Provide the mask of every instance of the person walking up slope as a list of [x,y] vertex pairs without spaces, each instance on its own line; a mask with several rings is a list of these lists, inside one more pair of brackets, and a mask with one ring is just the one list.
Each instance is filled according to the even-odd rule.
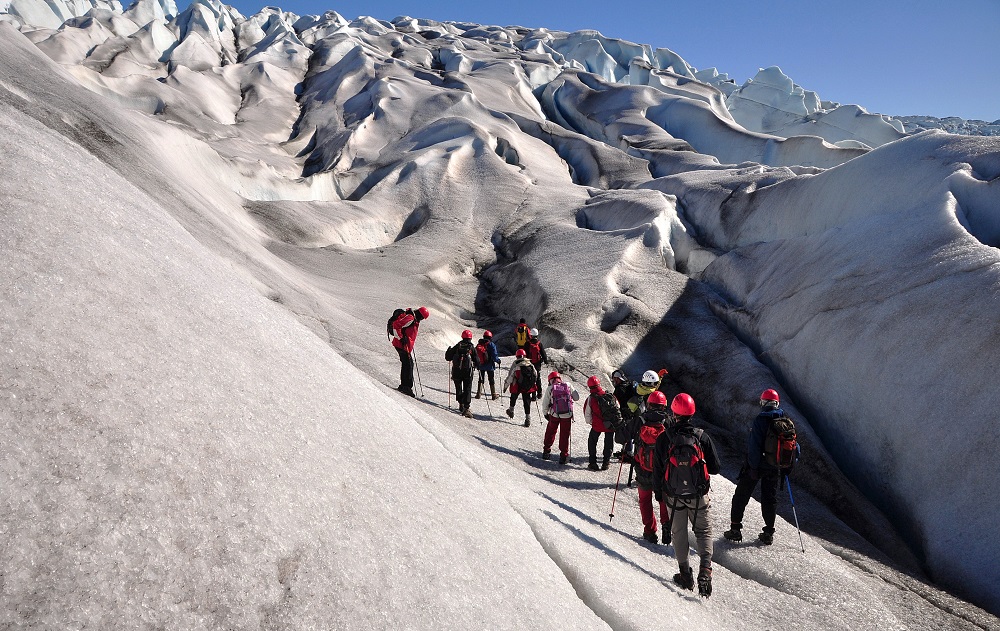
[[530,336],[525,350],[529,359],[535,368],[537,375],[536,389],[540,392],[541,388],[540,378],[542,363],[548,364],[548,360],[543,346],[538,337],[539,333],[537,328],[530,329]]
[[536,390],[536,373],[532,364],[527,358],[524,349],[518,349],[515,354],[515,360],[510,367],[504,383],[504,390],[508,390],[511,394],[510,406],[506,411],[507,416],[513,419],[514,415],[514,409],[519,393],[522,398],[525,416],[524,427],[530,427],[530,414],[531,396]]
[[[665,423],[667,418],[666,397],[662,392],[654,391],[648,395],[645,412],[640,415],[641,423],[635,434],[637,449],[634,460],[640,512],[644,528],[643,539],[653,544],[658,543],[657,532],[657,522],[652,503],[654,498],[654,484],[653,480],[654,470],[655,446],[658,438],[665,430]],[[670,514],[667,504],[663,501],[662,496],[657,496],[657,500],[663,530],[662,534],[664,546],[671,542],[670,526]]]
[[475,358],[479,375],[478,377],[477,390],[475,398],[480,399],[483,391],[484,378],[488,377],[491,398],[494,400],[500,398],[495,389],[494,372],[500,365],[498,350],[492,339],[492,333],[488,330],[484,331],[482,339],[478,342],[475,348],[476,352]]
[[526,323],[525,318],[520,318],[519,323],[515,328],[514,333],[514,341],[517,350],[525,350],[530,336],[530,328]]
[[415,397],[413,390],[413,352],[420,322],[429,317],[429,310],[425,307],[420,307],[416,309],[396,310],[389,322],[387,329],[392,331],[391,343],[397,351],[401,363],[399,391],[410,396]]
[[[610,460],[614,444],[614,433],[616,426],[622,422],[621,414],[618,402],[614,395],[606,392],[601,386],[598,376],[591,376],[586,383],[591,392],[584,404],[584,417],[586,422],[592,426],[588,439],[589,463],[588,468],[592,470],[607,470],[610,465]],[[601,435],[604,435],[602,464],[598,468],[597,459],[597,445]]]
[[699,594],[705,598],[712,594],[712,566],[713,546],[710,513],[710,476],[720,472],[721,465],[713,442],[707,433],[692,426],[691,419],[695,412],[695,401],[687,393],[679,393],[671,403],[674,420],[657,439],[655,446],[653,481],[654,494],[657,500],[665,500],[672,514],[671,527],[672,539],[679,570],[673,581],[684,589],[693,589],[694,582],[693,573],[688,561],[689,551],[688,522],[693,527],[700,564],[698,579]]
[[548,377],[548,385],[542,399],[542,408],[548,422],[544,436],[542,459],[550,458],[551,447],[554,441],[557,429],[559,430],[560,464],[566,464],[569,459],[570,435],[573,418],[573,402],[579,400],[579,394],[572,386],[564,382],[557,371],[552,371]]
[[472,342],[473,335],[471,330],[464,330],[461,335],[461,341],[454,346],[448,347],[445,353],[445,359],[451,363],[451,376],[455,384],[456,400],[459,405],[459,412],[467,417],[472,418],[470,406],[471,402],[471,389],[474,372],[474,362],[473,358],[474,348]]
[[[761,510],[764,526],[757,539],[764,545],[772,545],[776,515],[777,493],[782,475],[788,476],[800,450],[795,440],[794,426],[781,409],[779,395],[774,389],[768,389],[761,393],[760,401],[761,411],[753,422],[747,445],[747,455],[739,474],[731,506],[731,528],[722,534],[729,541],[742,542],[742,522],[745,509],[759,481],[761,487]],[[787,449],[793,453],[778,455],[778,448],[782,445],[781,435],[791,432],[791,442]]]

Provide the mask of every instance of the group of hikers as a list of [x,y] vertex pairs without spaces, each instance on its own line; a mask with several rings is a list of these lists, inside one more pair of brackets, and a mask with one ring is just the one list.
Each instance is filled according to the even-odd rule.
[[[662,389],[667,370],[646,370],[638,382],[630,380],[621,369],[612,372],[612,392],[605,391],[598,376],[590,376],[586,383],[589,393],[582,405],[584,418],[591,428],[588,438],[589,470],[608,470],[613,456],[619,456],[618,490],[623,465],[629,463],[629,484],[634,470],[644,539],[651,544],[673,545],[679,570],[672,580],[683,589],[693,590],[696,582],[700,596],[707,597],[712,593],[713,536],[710,517],[710,476],[719,474],[722,465],[710,435],[691,423],[697,407],[691,395],[681,392],[669,403]],[[761,487],[761,510],[764,526],[757,539],[761,545],[773,544],[778,490],[800,456],[793,422],[782,412],[778,391],[766,388],[759,397],[760,412],[753,421],[730,512],[731,527],[722,534],[730,542],[741,543],[744,511],[758,483]],[[535,328],[530,328],[522,317],[514,332],[515,358],[508,371],[502,390],[511,393],[506,415],[513,419],[518,396],[522,399],[525,427],[531,427],[531,403],[540,399],[540,414],[546,421],[541,458],[550,459],[557,432],[561,466],[569,463],[571,426],[574,419],[574,403],[580,401],[580,393],[555,370],[548,373],[545,388],[541,383],[541,367],[549,362]],[[501,358],[491,332],[487,330],[475,345],[472,330],[464,330],[458,343],[446,350],[460,413],[471,418],[472,381],[478,371],[477,399],[483,396],[484,383],[489,383],[488,401],[501,398],[495,387],[494,372],[501,367]],[[401,370],[399,390],[413,397],[413,350],[419,323],[429,315],[425,307],[395,311],[386,328],[400,356]],[[697,580],[689,561],[689,523],[694,534],[699,563]],[[604,436],[599,464],[597,448]],[[623,447],[613,455],[616,443]]]

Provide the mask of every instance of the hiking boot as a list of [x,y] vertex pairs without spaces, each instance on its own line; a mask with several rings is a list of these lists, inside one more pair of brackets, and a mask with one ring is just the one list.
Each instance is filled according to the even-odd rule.
[[672,537],[671,532],[666,525],[662,527],[662,536],[661,538],[663,545],[670,545],[672,541]]
[[511,408],[506,409],[506,414],[509,418],[513,419],[514,415],[514,411],[512,406]]
[[737,524],[732,524],[731,529],[724,532],[723,535],[727,540],[734,542],[741,542],[743,538],[741,531],[741,525]]
[[559,465],[563,465],[567,464],[569,460],[569,456],[567,455],[561,455],[560,458]]
[[697,578],[699,595],[706,598],[710,596],[712,592],[712,569],[709,567],[701,567],[699,572],[698,579]]
[[758,536],[758,541],[764,545],[771,545],[773,542],[773,529],[769,529],[765,527],[765,528]]
[[693,590],[694,581],[692,569],[689,567],[681,567],[679,573],[675,574],[673,578],[674,583],[684,589]]
[[472,418],[474,416],[473,415],[470,408],[466,408],[463,414],[464,416],[468,418]]
[[596,461],[597,460],[591,460],[588,465],[588,469],[591,470],[595,470],[593,471],[599,470],[599,467]]
[[498,400],[500,397],[500,395],[496,393],[493,393],[492,395],[492,399],[494,400]]
[[551,456],[551,454],[549,450],[545,450],[544,452],[543,450],[542,456],[541,456],[543,460],[549,460]]
[[525,418],[523,425],[523,427],[530,427],[530,420],[529,418]]
[[657,535],[655,531],[651,531],[649,532],[644,532],[642,536],[644,540],[652,544],[658,544],[658,539]]
[[402,393],[414,398],[415,398],[415,394],[411,388],[405,388],[401,385],[396,388],[396,389]]
[[605,458],[605,460],[604,458],[600,467],[601,470],[608,470],[610,466],[609,458]]

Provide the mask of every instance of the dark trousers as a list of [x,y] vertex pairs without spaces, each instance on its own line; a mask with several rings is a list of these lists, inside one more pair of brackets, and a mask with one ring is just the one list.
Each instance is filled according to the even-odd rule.
[[479,370],[479,377],[478,381],[477,390],[481,391],[484,380],[484,375],[488,376],[489,385],[490,385],[491,392],[495,392],[494,374],[494,370]]
[[536,372],[536,390],[539,394],[538,397],[541,398],[542,389],[541,382],[541,369],[542,363],[540,360],[538,363],[532,362]]
[[735,524],[741,524],[746,507],[759,481],[761,488],[761,507],[762,517],[766,528],[773,533],[776,516],[777,494],[780,481],[780,473],[776,470],[759,469],[760,475],[759,480],[754,480],[751,476],[749,467],[745,465],[740,472],[731,507],[731,521]]
[[510,407],[512,410],[515,406],[518,396],[521,396],[523,401],[523,407],[526,418],[530,416],[530,404],[531,402],[529,393],[526,392],[522,393],[513,393],[511,396],[511,400]]
[[453,380],[455,384],[455,393],[456,399],[463,411],[469,407],[471,403],[471,399],[472,395],[471,390],[473,378],[473,374],[471,373],[466,376],[458,375],[453,375]]
[[398,353],[401,364],[400,375],[400,386],[402,389],[412,391],[414,383],[413,378],[413,363],[412,356],[408,352],[401,348],[395,347]]
[[588,443],[590,462],[596,463],[596,450],[599,438],[602,434],[604,435],[603,452],[603,457],[604,461],[610,460],[614,444],[614,432],[598,432],[591,428],[588,438]]

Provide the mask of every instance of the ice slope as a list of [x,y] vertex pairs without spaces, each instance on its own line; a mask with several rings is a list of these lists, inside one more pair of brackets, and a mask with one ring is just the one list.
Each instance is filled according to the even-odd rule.
[[[887,375],[887,387],[872,386],[862,373],[841,371],[832,383],[814,376],[806,348],[826,347],[829,371],[847,363],[842,349],[808,333],[784,355],[770,350],[788,330],[780,312],[767,319],[769,300],[750,310],[752,296],[827,284],[844,262],[831,255],[832,268],[808,264],[788,280],[740,274],[775,260],[765,242],[782,235],[776,213],[803,222],[800,231],[830,230],[872,213],[868,199],[943,200],[941,177],[963,198],[963,222],[989,242],[996,197],[989,185],[954,177],[965,160],[988,167],[993,144],[948,137],[947,167],[928,167],[892,189],[856,163],[866,150],[835,148],[817,138],[784,139],[745,131],[727,117],[713,88],[687,80],[679,60],[664,54],[640,61],[643,69],[671,60],[671,71],[653,71],[661,88],[611,85],[607,80],[641,70],[631,59],[643,49],[598,37],[408,19],[347,21],[335,13],[305,18],[270,8],[247,20],[219,3],[196,3],[170,22],[155,20],[132,32],[107,14],[67,25],[62,31],[2,28],[3,84],[5,102],[22,129],[19,112],[80,145],[132,188],[154,199],[214,260],[291,314],[355,366],[393,386],[394,359],[380,338],[385,315],[398,304],[427,304],[436,314],[422,334],[421,358],[437,406],[444,400],[443,372],[435,358],[467,326],[490,326],[502,339],[519,316],[538,324],[557,365],[577,378],[623,365],[634,375],[651,366],[670,366],[673,388],[691,391],[722,440],[739,449],[759,390],[778,385],[800,423],[808,457],[796,478],[858,531],[905,564],[908,556],[890,531],[894,525],[949,586],[989,604],[990,569],[980,573],[973,557],[988,558],[996,547],[982,535],[964,544],[956,574],[938,554],[935,539],[952,531],[945,519],[890,507],[891,523],[876,509],[887,496],[871,488],[874,506],[859,494],[836,467],[851,463],[818,402],[840,401],[843,390],[871,392],[858,406],[895,394],[926,401],[927,387],[900,392],[898,375]],[[594,552],[574,545],[569,556],[543,544],[593,611],[617,610],[569,559]],[[871,168],[909,174],[912,162],[941,153],[921,140]],[[502,425],[486,446],[534,472],[535,462]],[[990,505],[988,487],[972,478],[953,508],[973,514]],[[903,620],[920,608],[889,596],[866,607],[877,628],[884,610]],[[930,297],[919,304],[928,317],[963,325],[952,304]],[[906,491],[891,501],[909,502],[911,489],[899,480],[911,472],[889,467],[884,475]],[[756,208],[769,190],[799,191],[774,207]],[[814,582],[809,599],[846,598],[825,582]],[[19,171],[8,179],[13,199],[23,195],[14,185],[38,180]],[[909,435],[888,434],[889,448],[905,452]],[[844,609],[817,620],[817,626],[838,628]],[[888,282],[912,272],[896,263],[883,272]],[[61,587],[55,611],[74,598],[70,583]],[[720,481],[718,497],[722,522],[730,488]],[[554,503],[573,514],[579,495],[572,494]],[[736,608],[731,619],[760,621],[762,615]],[[294,373],[272,389],[284,392],[305,376]],[[856,351],[875,362],[884,349],[869,345]],[[272,541],[274,530],[252,534],[248,540]],[[914,423],[892,410],[885,423]],[[134,7],[133,15],[156,13],[153,4]],[[604,63],[605,78],[582,71]],[[326,389],[353,389],[354,377]],[[266,398],[272,386],[246,387]],[[64,66],[47,63],[31,43]],[[80,53],[106,36],[81,63]],[[932,619],[953,621],[935,608]],[[33,461],[58,460],[58,451]],[[914,243],[927,236],[914,227]]]

